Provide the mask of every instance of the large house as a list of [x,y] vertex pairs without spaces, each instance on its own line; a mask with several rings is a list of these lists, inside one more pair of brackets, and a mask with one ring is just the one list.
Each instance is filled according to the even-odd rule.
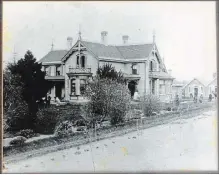
[[107,63],[111,64],[119,71],[123,72],[125,78],[126,78],[128,87],[134,84],[134,91],[138,91],[139,95],[148,94],[154,94],[160,97],[161,100],[170,100],[172,97],[172,83],[174,78],[168,73],[164,63],[161,58],[155,42],[155,36],[152,43],[144,44],[128,44],[128,36],[126,35],[122,37],[123,45],[107,45],[107,31],[101,32],[101,43],[99,43],[84,41],[81,37],[80,31],[78,39],[74,45],[72,45],[72,38],[68,36],[67,40],[69,44],[69,48],[66,50],[52,50],[39,61],[42,63],[42,68],[46,73],[46,79],[54,84],[53,88],[51,89],[49,93],[52,98],[58,97],[67,101],[76,100],[80,100],[85,90],[85,87],[89,79],[96,75],[97,68]]

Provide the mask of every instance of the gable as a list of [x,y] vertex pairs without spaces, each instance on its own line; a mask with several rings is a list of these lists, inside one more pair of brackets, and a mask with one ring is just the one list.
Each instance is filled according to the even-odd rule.
[[[165,65],[162,59],[161,58],[157,47],[155,43],[154,46],[152,48],[150,55],[150,60],[155,60],[159,65],[160,70],[162,70],[162,71],[167,73],[167,70]],[[155,54],[154,52],[155,50]]]
[[208,84],[208,86],[214,85],[212,86],[217,86],[217,79],[216,77],[213,81]]
[[193,80],[188,83],[188,84],[183,87],[186,88],[189,86],[200,86],[205,87],[203,83],[202,83],[197,79],[193,79]]

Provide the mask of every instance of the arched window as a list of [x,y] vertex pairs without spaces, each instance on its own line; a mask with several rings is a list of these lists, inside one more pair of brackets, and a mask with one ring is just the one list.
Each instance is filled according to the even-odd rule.
[[153,69],[153,61],[150,61],[150,71],[154,70]]
[[84,68],[85,68],[85,56],[83,56],[85,55],[81,56],[81,61],[80,64],[81,62],[81,67]]
[[77,59],[76,64],[78,68],[79,66],[79,55],[77,55]]
[[80,67],[85,68],[85,56],[84,55],[80,55],[80,59],[78,54],[76,58],[76,63],[77,67]]

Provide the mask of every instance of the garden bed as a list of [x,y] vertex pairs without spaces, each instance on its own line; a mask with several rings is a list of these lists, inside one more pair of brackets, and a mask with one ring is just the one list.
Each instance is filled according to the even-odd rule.
[[[103,127],[96,130],[96,136],[98,137],[94,138],[94,130],[89,130],[91,137],[87,134],[81,133],[76,133],[72,135],[64,137],[52,136],[51,137],[38,140],[34,140],[30,142],[26,142],[23,146],[11,146],[3,148],[3,154],[5,158],[5,161],[16,161],[19,159],[23,159],[43,154],[73,147],[79,145],[89,143],[91,139],[91,141],[99,140],[107,138],[125,134],[129,132],[137,131],[137,121],[135,120],[129,120],[122,124],[114,126]],[[174,111],[157,116],[153,116],[142,119],[142,124],[140,129],[144,129],[158,125],[170,122],[177,119],[182,118],[186,118],[195,116],[203,112],[212,108],[212,104],[202,105],[189,110],[183,110],[180,112]]]

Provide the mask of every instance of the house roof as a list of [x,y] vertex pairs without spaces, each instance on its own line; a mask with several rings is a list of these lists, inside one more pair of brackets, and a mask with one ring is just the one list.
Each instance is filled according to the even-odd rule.
[[186,84],[184,82],[176,80],[175,78],[173,81],[172,87],[173,86],[178,86],[182,87]]
[[148,57],[152,50],[154,44],[147,44],[129,45],[118,46],[110,45],[105,45],[103,44],[86,41],[81,41],[85,46],[87,48],[93,52],[97,57],[107,57],[116,58],[127,59],[144,58]]
[[[109,45],[105,45],[100,43],[96,43],[82,40],[81,43],[96,56],[99,57],[115,58],[126,59],[144,58],[148,57],[152,50],[154,44],[145,44],[125,45],[121,46]],[[38,61],[41,62],[48,62],[61,61],[62,59],[68,52],[67,50],[55,50],[51,51],[40,60]]]
[[85,41],[81,41],[84,46],[88,49],[92,51],[97,57],[103,57],[120,58],[124,58],[120,52],[117,48],[116,46],[104,45],[105,44],[96,43]]
[[152,44],[148,44],[134,45],[120,46],[116,46],[116,47],[120,52],[123,56],[124,57],[127,59],[144,58],[148,57],[151,52],[153,48],[153,45],[155,44],[150,43]]
[[217,77],[215,77],[211,82],[207,84],[207,86],[211,85],[216,79],[217,81]]
[[196,78],[193,79],[188,83],[183,86],[183,89],[189,85],[191,83],[196,80],[197,81],[205,87],[205,85],[200,81]]
[[50,62],[61,61],[61,60],[68,51],[66,50],[55,50],[51,51],[41,59],[40,58],[39,62]]
[[165,72],[160,72],[162,71],[158,72],[150,72],[149,77],[155,77],[161,79],[174,79],[172,76]]

